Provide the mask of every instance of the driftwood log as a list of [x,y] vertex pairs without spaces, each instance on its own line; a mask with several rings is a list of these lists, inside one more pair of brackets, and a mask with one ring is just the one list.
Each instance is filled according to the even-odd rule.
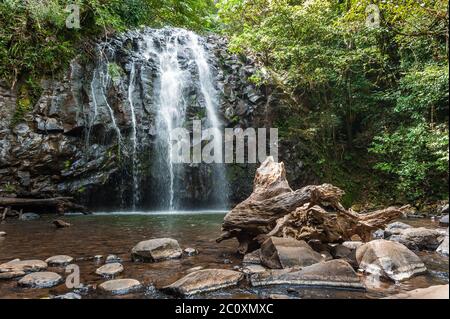
[[339,203],[344,193],[341,189],[329,184],[307,186],[295,191],[290,188],[286,176],[284,164],[275,162],[270,156],[260,167],[256,173],[253,192],[249,197],[234,208],[225,216],[222,227],[223,233],[217,240],[217,242],[236,237],[239,242],[238,252],[244,254],[257,248],[268,236],[291,237],[303,240],[318,239],[324,242],[334,243],[349,240],[352,236],[357,235],[365,241],[369,241],[374,230],[382,228],[391,221],[400,217],[406,207],[398,208],[392,207],[366,214],[359,214],[352,211],[348,211]]
[[26,209],[38,208],[42,209],[43,208],[55,210],[57,213],[62,214],[68,211],[78,211],[84,213],[88,213],[86,207],[76,204],[72,202],[73,198],[69,197],[62,197],[39,199],[15,198],[4,197],[0,197],[0,207],[15,208],[15,209],[28,208]]

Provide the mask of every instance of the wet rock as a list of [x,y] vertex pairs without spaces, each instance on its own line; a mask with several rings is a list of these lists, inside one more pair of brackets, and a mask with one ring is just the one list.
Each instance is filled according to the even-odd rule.
[[124,268],[122,264],[118,263],[108,263],[110,264],[106,264],[96,270],[96,274],[97,274],[104,277],[111,277],[123,272]]
[[8,234],[6,232],[2,231],[0,231],[0,237],[4,237]]
[[17,259],[0,265],[0,273],[6,272],[17,271],[28,273],[31,272],[35,272],[47,269],[48,266],[46,262],[39,260],[24,260],[22,261]]
[[54,220],[53,223],[57,228],[63,228],[70,227],[71,225],[71,224],[59,219],[58,220]]
[[396,281],[404,280],[416,275],[421,274],[427,271],[425,266],[418,256],[411,251],[405,246],[399,243],[387,240],[379,239],[365,244],[356,250],[356,258],[360,269],[366,273]]
[[302,267],[308,266],[320,262],[324,259],[320,254],[311,249],[311,247],[303,241],[299,241],[291,238],[269,237],[261,246],[261,261],[263,265],[273,269],[277,269],[295,267],[295,266]]
[[351,250],[355,250],[364,244],[363,242],[359,241],[345,241],[347,242],[343,242],[342,245],[343,246]]
[[191,273],[182,278],[170,285],[163,288],[163,291],[180,296],[188,296],[201,293],[218,290],[224,288],[235,286],[242,280],[244,275],[237,271],[221,269],[206,269]]
[[65,255],[56,255],[58,256],[53,256],[47,259],[46,262],[49,266],[57,266],[55,267],[61,266],[65,266],[69,264],[74,260],[73,257]]
[[40,219],[40,215],[39,215],[35,213],[23,213],[19,218],[19,220],[26,221],[28,221]]
[[249,265],[244,266],[242,270],[245,274],[250,274],[259,273],[267,271],[267,268],[264,267],[260,265],[253,264],[249,264]]
[[[449,224],[449,215],[447,215],[443,216],[439,221],[439,224],[442,226],[448,226]],[[447,206],[448,208],[448,205]]]
[[343,245],[339,244],[334,246],[331,249],[331,255],[336,259],[342,259],[346,261],[354,267],[357,267],[356,256],[356,249],[351,249]]
[[439,245],[443,241],[444,237],[441,232],[437,230],[424,228],[423,226],[418,228],[410,228],[401,230],[398,234],[390,236],[389,240],[398,242],[413,250],[436,250]]
[[58,295],[51,298],[53,299],[57,299],[74,300],[78,300],[82,299],[81,295],[78,294],[73,292],[70,292],[62,295]]
[[182,251],[177,241],[173,239],[169,238],[157,238],[159,239],[154,239],[143,241],[137,244],[132,250],[132,256],[133,260],[140,260],[144,261],[155,262],[168,259],[179,258],[182,256]]
[[385,298],[386,299],[445,299],[449,299],[449,284],[443,285],[432,286],[427,288],[423,288],[412,290],[413,291],[404,292]]
[[52,272],[36,272],[27,275],[20,279],[18,283],[20,286],[32,288],[48,288],[53,287],[59,284],[63,281],[61,276],[59,274]]
[[403,230],[413,228],[413,227],[407,224],[400,222],[393,222],[395,223],[388,224],[385,229],[384,232],[384,238],[386,238],[396,234],[400,234]]
[[106,257],[105,262],[106,264],[113,263],[120,263],[122,262],[121,258],[116,255],[111,254]]
[[447,227],[447,233],[443,241],[437,249],[436,252],[440,254],[445,256],[449,256],[449,230]]
[[282,270],[273,270],[262,273],[255,274],[251,276],[251,285],[256,286],[281,285],[291,285],[314,286],[326,287],[347,288],[356,288],[363,289],[364,287],[361,283],[358,276],[350,264],[343,260],[333,260],[325,262],[319,263],[306,267],[301,270],[284,269]]
[[136,292],[142,289],[142,286],[140,282],[134,279],[113,279],[115,280],[110,280],[103,283],[99,285],[99,289],[104,292],[107,293],[115,295],[122,295],[131,293]]
[[250,253],[244,255],[243,260],[243,264],[254,264],[258,265],[261,264],[260,253],[261,252],[260,249],[258,249]]
[[16,271],[12,270],[13,271],[4,272],[0,272],[0,280],[7,280],[16,278],[21,277],[27,274],[23,271],[19,271],[21,270]]
[[198,250],[194,248],[186,248],[185,250],[184,248],[184,253],[188,256],[193,256],[198,254]]

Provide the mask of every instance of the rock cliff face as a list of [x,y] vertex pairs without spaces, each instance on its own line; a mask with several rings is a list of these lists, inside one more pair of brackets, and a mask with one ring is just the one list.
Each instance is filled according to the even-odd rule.
[[[191,45],[187,44],[192,34],[178,29],[146,29],[122,34],[97,44],[96,55],[93,61],[80,56],[72,62],[68,71],[52,79],[43,79],[40,84],[42,92],[25,113],[20,114],[24,98],[19,84],[12,90],[0,81],[0,196],[47,197],[59,195],[69,195],[94,209],[136,208],[161,208],[163,190],[158,187],[158,176],[161,172],[157,163],[162,158],[158,146],[158,119],[161,106],[162,60],[160,56],[173,43],[177,50],[175,58],[183,77],[181,94],[185,127],[190,128],[193,120],[201,120],[207,126],[212,121],[207,111],[205,96],[200,84],[198,61]],[[196,38],[199,46],[205,52],[217,96],[217,116],[224,127],[268,127],[270,114],[267,106],[276,107],[277,102],[264,86],[256,86],[249,80],[259,69],[251,58],[233,55],[228,52],[226,39],[213,35]],[[213,165],[192,165],[185,166],[183,174],[174,173],[179,207],[188,207],[188,203],[198,206],[210,206],[217,201],[218,192],[225,192],[217,183]],[[228,166],[225,171],[229,191],[228,202],[235,202],[250,194],[255,164]]]

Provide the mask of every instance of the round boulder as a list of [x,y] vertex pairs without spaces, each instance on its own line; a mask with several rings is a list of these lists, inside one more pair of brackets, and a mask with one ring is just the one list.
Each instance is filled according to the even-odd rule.
[[124,268],[122,264],[118,263],[108,263],[110,264],[106,264],[96,270],[96,274],[97,274],[104,277],[111,277],[123,272]]
[[73,258],[71,256],[65,255],[56,255],[46,259],[46,263],[50,266],[58,267],[59,266],[65,266],[69,264],[73,261]]
[[115,295],[122,295],[139,291],[142,287],[141,283],[138,281],[134,279],[117,279],[113,280],[110,280],[103,283],[99,285],[100,290],[106,293],[107,293]]
[[16,259],[0,265],[0,273],[7,272],[15,271],[24,272],[26,273],[39,271],[47,269],[47,263],[43,261],[39,260],[22,260]]
[[20,286],[32,288],[50,288],[56,286],[62,282],[62,278],[59,274],[52,272],[36,272],[27,275],[20,279],[18,283]]
[[182,251],[177,241],[173,239],[169,238],[158,238],[139,242],[135,247],[133,247],[131,255],[133,260],[138,260],[142,261],[155,262],[168,259],[180,258],[182,255]]

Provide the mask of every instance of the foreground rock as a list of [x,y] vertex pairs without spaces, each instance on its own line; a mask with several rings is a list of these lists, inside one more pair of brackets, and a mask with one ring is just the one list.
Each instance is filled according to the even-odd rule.
[[402,293],[385,298],[386,299],[449,299],[449,284],[443,285],[433,286],[426,288],[417,289],[410,291]]
[[343,288],[349,288],[364,289],[363,285],[360,281],[358,276],[350,264],[343,260],[333,260],[316,264],[306,267],[301,270],[294,271],[286,269],[282,270],[273,270],[261,273],[258,273],[251,276],[251,285],[256,286],[281,285],[292,285],[313,286]]
[[61,266],[65,266],[69,264],[73,261],[73,257],[66,255],[56,255],[58,256],[53,256],[47,259],[46,262],[49,266],[54,266],[58,267]]
[[437,249],[436,252],[440,254],[445,256],[449,256],[449,230],[447,227],[447,233],[443,241]]
[[134,279],[116,279],[114,280],[110,280],[103,283],[99,285],[99,289],[104,292],[109,294],[118,295],[122,295],[130,293],[136,292],[142,289],[142,286],[140,282]]
[[378,239],[365,244],[356,250],[356,258],[360,269],[366,273],[382,277],[396,281],[400,281],[410,278],[415,275],[421,274],[427,271],[425,266],[418,256],[403,245],[399,243],[381,239]]
[[169,238],[158,238],[139,242],[132,250],[132,259],[142,261],[155,262],[168,259],[180,258],[182,255],[182,251],[177,241],[173,239]]
[[198,271],[189,274],[170,285],[162,288],[166,292],[180,296],[188,296],[200,293],[213,291],[228,287],[235,286],[243,279],[244,275],[240,272],[222,269],[207,269]]
[[26,273],[39,271],[47,269],[48,266],[46,262],[39,260],[14,260],[0,265],[0,273],[9,272],[24,272]]
[[20,279],[18,283],[21,286],[31,288],[50,288],[55,286],[59,284],[63,281],[62,278],[59,274],[52,272],[36,272],[27,275]]
[[314,251],[306,242],[297,240],[290,238],[270,237],[261,245],[260,256],[262,264],[270,268],[275,269],[310,266],[311,265],[323,261],[324,259],[321,254]]
[[111,277],[123,272],[124,269],[122,264],[118,263],[108,263],[110,264],[106,264],[96,270],[96,274],[97,274],[104,277]]
[[437,249],[441,242],[443,241],[444,237],[440,231],[433,229],[429,229],[422,227],[417,228],[412,228],[404,229],[398,234],[393,235],[389,237],[389,240],[398,242],[413,250],[429,250],[433,251]]

